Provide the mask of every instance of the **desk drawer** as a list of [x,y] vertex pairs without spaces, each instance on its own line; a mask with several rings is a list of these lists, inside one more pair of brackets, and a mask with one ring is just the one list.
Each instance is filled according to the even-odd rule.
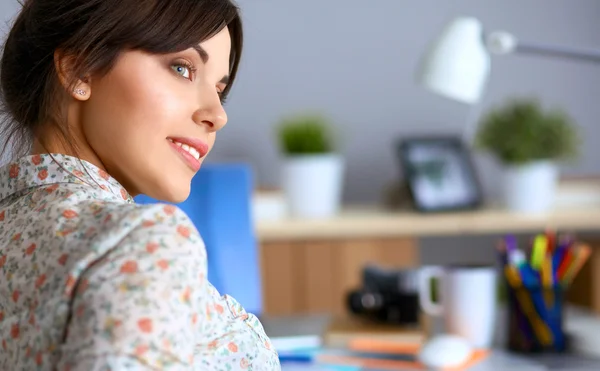
[[391,239],[377,239],[302,241],[288,242],[284,241],[263,243],[260,247],[264,313],[270,315],[283,315],[321,313],[341,314],[345,312],[345,297],[347,292],[360,286],[362,267],[369,262],[391,268],[415,267],[419,265],[418,246],[413,238],[393,238]]

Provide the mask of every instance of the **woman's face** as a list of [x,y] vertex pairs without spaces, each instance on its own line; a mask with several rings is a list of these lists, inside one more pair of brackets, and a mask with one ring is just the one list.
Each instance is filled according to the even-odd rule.
[[227,85],[231,44],[229,30],[225,28],[212,38],[201,43],[198,47],[167,55],[152,55],[137,51],[125,51],[108,74],[97,80],[93,79],[85,86],[88,90],[85,98],[80,98],[79,107],[76,111],[79,123],[77,130],[91,152],[87,157],[96,158],[110,175],[114,176],[133,196],[142,193],[157,199],[172,202],[181,202],[188,197],[192,178],[198,170],[206,155],[213,147],[216,134],[228,121],[220,99],[220,94]]

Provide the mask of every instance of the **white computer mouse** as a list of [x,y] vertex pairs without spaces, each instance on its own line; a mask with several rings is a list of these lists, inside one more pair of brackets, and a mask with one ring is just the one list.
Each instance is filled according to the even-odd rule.
[[468,341],[461,337],[453,335],[444,334],[435,336],[425,343],[421,349],[418,356],[419,361],[427,367],[435,369],[457,366],[467,361],[472,355],[473,349]]

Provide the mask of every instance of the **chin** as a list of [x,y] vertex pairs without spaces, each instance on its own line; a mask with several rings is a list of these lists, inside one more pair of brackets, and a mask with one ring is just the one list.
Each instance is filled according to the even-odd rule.
[[168,197],[164,197],[166,198],[161,201],[178,204],[183,202],[186,201],[189,196],[189,192],[185,194],[179,194]]
[[176,203],[180,203],[186,201],[190,194],[191,185],[190,181],[186,182],[182,182],[178,184],[164,184],[153,189],[144,194],[150,197],[163,202]]

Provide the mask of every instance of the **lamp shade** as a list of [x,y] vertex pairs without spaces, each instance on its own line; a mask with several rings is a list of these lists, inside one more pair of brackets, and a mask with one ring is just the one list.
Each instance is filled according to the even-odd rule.
[[473,104],[479,101],[486,83],[490,68],[490,56],[484,43],[482,25],[477,19],[469,17],[462,17],[454,20],[446,26],[440,36],[433,43],[425,55],[422,61],[418,78],[421,84],[435,93],[464,103]]

